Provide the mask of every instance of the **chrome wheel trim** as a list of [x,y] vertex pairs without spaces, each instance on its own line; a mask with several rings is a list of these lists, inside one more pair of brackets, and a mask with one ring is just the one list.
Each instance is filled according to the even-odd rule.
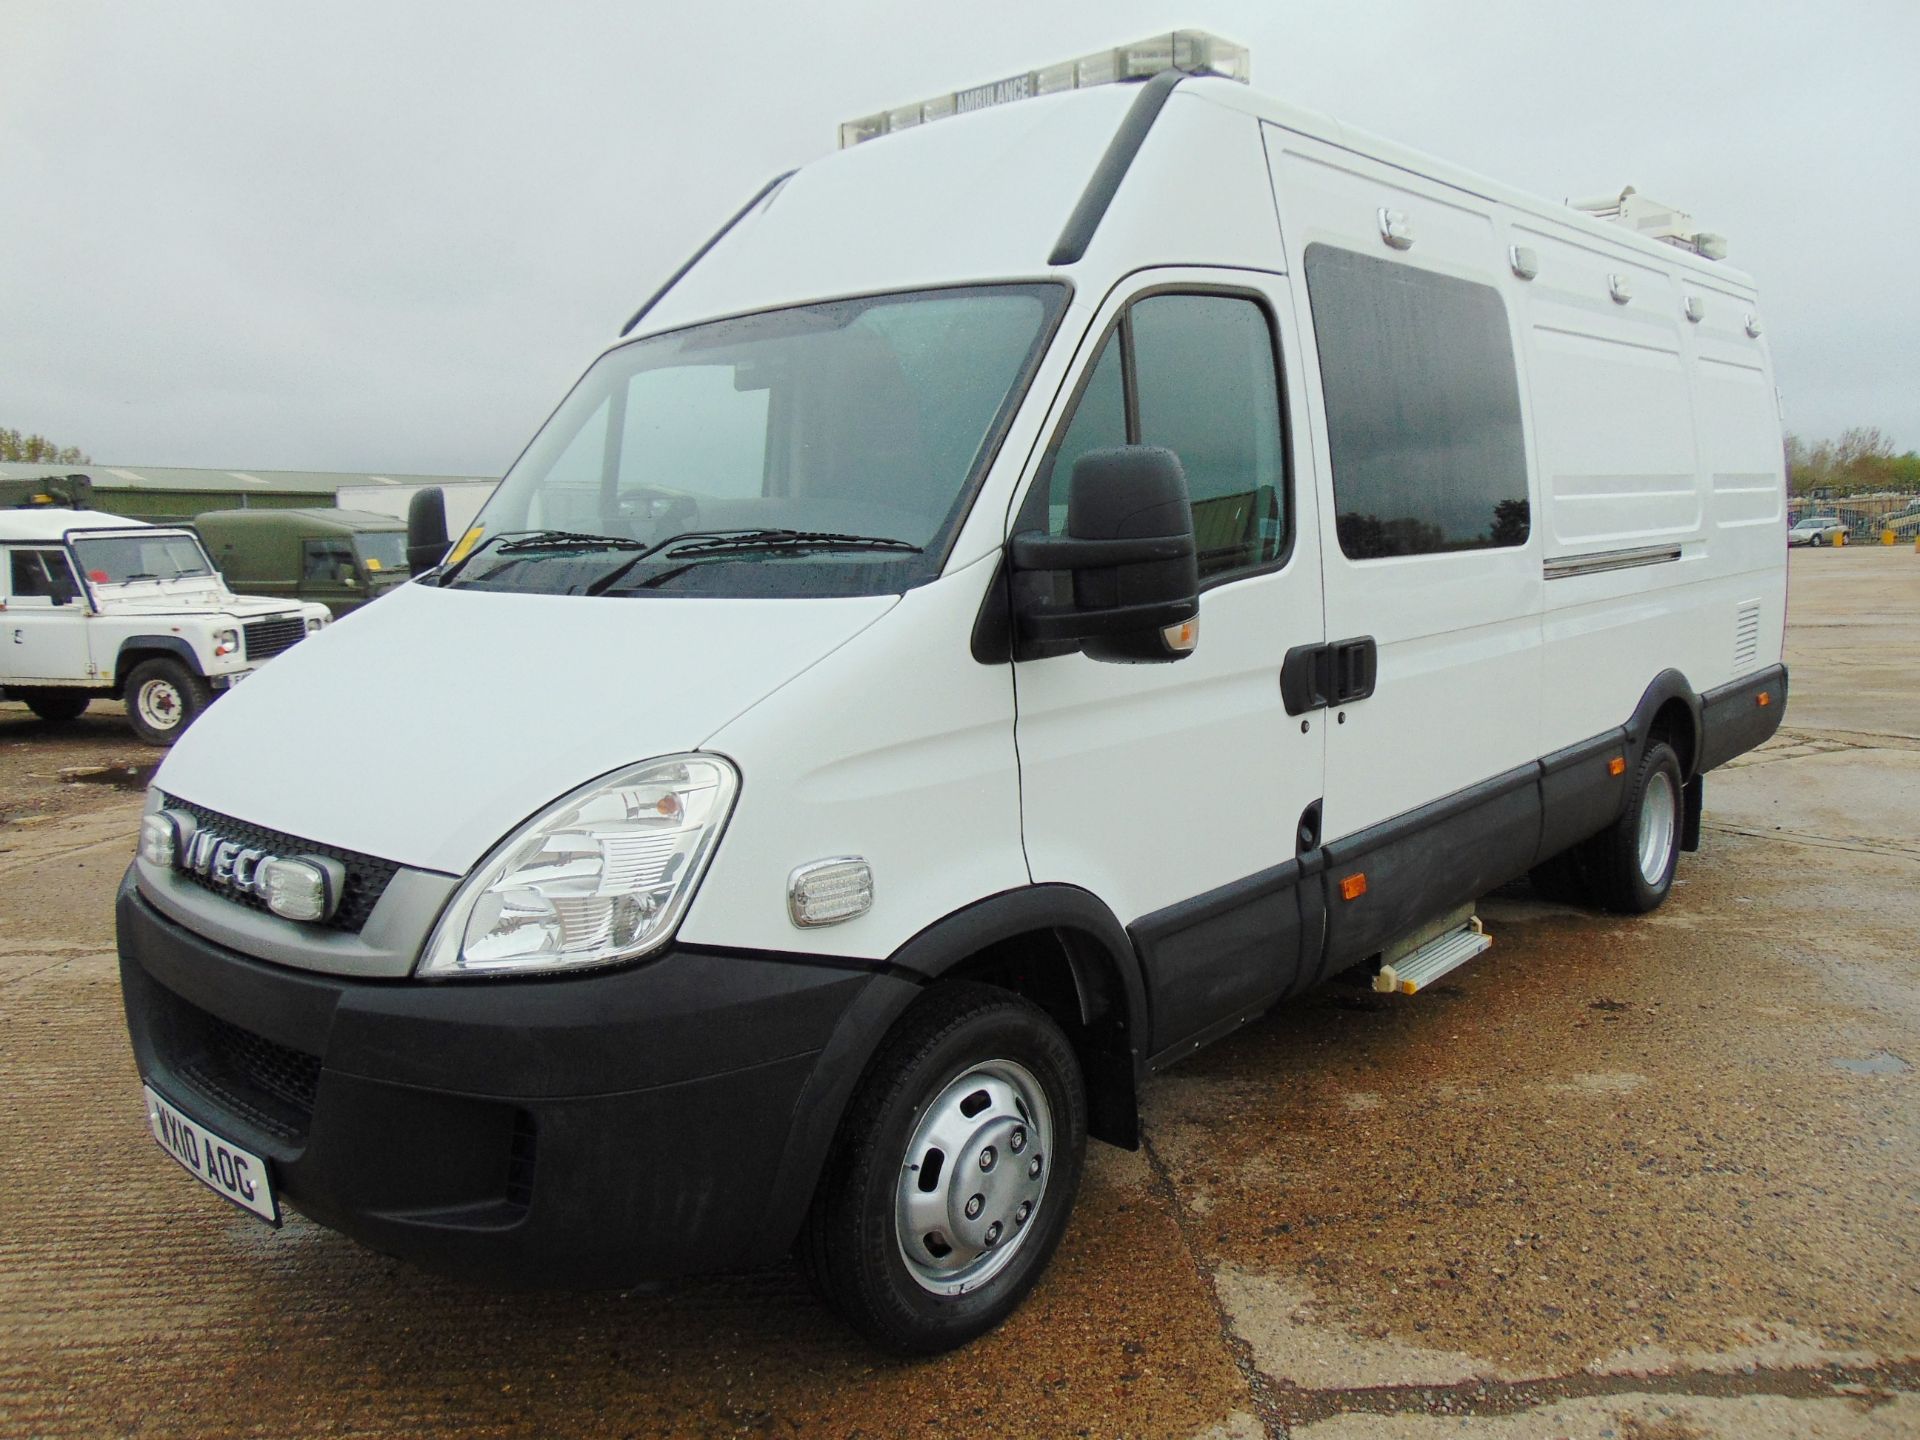
[[136,709],[142,721],[155,730],[170,730],[178,727],[183,717],[184,703],[179,689],[170,681],[163,678],[154,678],[142,683],[135,697]]
[[1670,860],[1676,829],[1677,803],[1671,779],[1664,771],[1657,771],[1650,779],[1641,801],[1638,843],[1638,860],[1642,877],[1649,886],[1658,887],[1665,877]]
[[1054,1126],[1043,1087],[1029,1070],[1013,1061],[998,1059],[973,1064],[942,1087],[922,1113],[902,1157],[896,1188],[895,1240],[908,1273],[923,1291],[953,1297],[978,1289],[1007,1266],[1035,1230],[1054,1164]]

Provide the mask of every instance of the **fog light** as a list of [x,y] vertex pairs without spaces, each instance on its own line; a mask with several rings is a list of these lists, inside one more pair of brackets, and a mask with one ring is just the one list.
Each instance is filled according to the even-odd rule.
[[261,863],[254,888],[265,900],[270,910],[284,918],[306,922],[323,920],[330,917],[338,905],[345,878],[344,866],[338,861],[316,856],[297,859],[270,858]]
[[798,867],[789,876],[789,914],[796,927],[809,928],[839,923],[866,913],[873,903],[873,881],[870,865],[861,857],[837,857]]

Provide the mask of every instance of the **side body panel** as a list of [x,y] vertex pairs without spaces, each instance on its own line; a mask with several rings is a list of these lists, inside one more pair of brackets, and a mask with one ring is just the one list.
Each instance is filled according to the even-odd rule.
[[[46,586],[23,587],[28,593],[15,594],[14,573],[16,566],[28,567],[37,576],[43,564],[67,565],[71,576],[71,560],[57,544],[20,544],[0,546],[0,684],[86,684],[91,678],[89,663],[90,629],[95,622],[83,593],[58,605],[48,595],[31,592]],[[77,590],[78,579],[69,579]]]
[[[1265,130],[1297,306],[1310,332],[1306,412],[1322,459],[1316,478],[1322,522],[1328,640],[1371,636],[1378,649],[1374,694],[1330,712],[1324,834],[1330,842],[1530,762],[1541,754],[1539,721],[1541,568],[1538,524],[1522,545],[1366,559],[1348,558],[1335,531],[1340,513],[1328,452],[1328,418],[1319,355],[1339,317],[1314,314],[1305,279],[1307,247],[1322,245],[1496,288],[1503,284],[1494,219],[1486,202],[1306,136],[1268,124]],[[1410,250],[1396,253],[1382,244],[1378,216],[1383,207],[1401,211],[1410,219],[1416,239]]]

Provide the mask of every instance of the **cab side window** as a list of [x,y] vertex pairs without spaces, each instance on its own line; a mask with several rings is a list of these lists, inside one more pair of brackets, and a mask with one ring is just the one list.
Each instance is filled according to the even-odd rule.
[[79,589],[65,554],[58,550],[13,549],[10,555],[10,583],[12,600],[35,601],[46,604],[67,604],[79,597]]
[[304,558],[303,575],[305,580],[335,584],[340,578],[342,566],[351,574],[354,569],[354,557],[350,542],[344,538],[303,541]]
[[1089,451],[1130,443],[1164,446],[1180,456],[1191,496],[1201,582],[1218,581],[1270,566],[1287,552],[1290,501],[1273,334],[1265,307],[1250,298],[1234,295],[1168,293],[1149,296],[1132,304],[1109,333],[1070,418],[1051,447],[1035,489],[1048,507],[1043,518],[1032,496],[1022,517],[1022,526],[1064,533],[1072,464]]

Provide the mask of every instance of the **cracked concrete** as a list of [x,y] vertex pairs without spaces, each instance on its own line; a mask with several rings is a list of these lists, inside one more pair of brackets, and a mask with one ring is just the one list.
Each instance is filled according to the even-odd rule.
[[1638,920],[1596,915],[1512,889],[1482,906],[1497,947],[1417,998],[1332,986],[1290,1004],[1149,1085],[1142,1153],[1095,1150],[1074,1224],[1048,1278],[1006,1327],[959,1355],[917,1365],[881,1360],[848,1338],[788,1270],[689,1284],[667,1295],[493,1295],[423,1276],[298,1219],[274,1233],[201,1193],[145,1137],[111,958],[111,893],[137,825],[138,797],[49,780],[61,764],[115,758],[120,721],[91,716],[55,746],[11,705],[0,712],[0,1051],[0,1436],[1063,1435],[1331,1440],[1766,1440],[1920,1436],[1920,1002],[1912,978],[1920,909],[1920,557],[1850,547],[1794,554],[1790,726],[1766,748],[1709,778],[1707,840],[1661,913]]

